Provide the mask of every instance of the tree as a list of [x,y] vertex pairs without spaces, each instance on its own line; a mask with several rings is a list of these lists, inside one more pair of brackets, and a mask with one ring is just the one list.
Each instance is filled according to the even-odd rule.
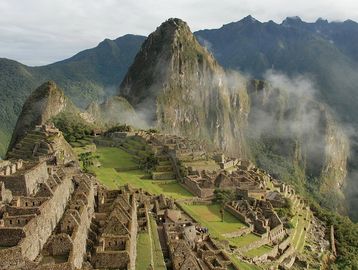
[[236,197],[236,192],[231,190],[226,190],[216,189],[214,192],[214,197],[215,195],[214,202],[215,202],[221,205],[220,209],[221,219],[223,223],[224,221],[224,209],[226,204],[231,201],[235,200],[237,196]]
[[90,167],[93,165],[93,161],[95,158],[96,157],[92,155],[92,152],[84,152],[79,155],[79,158],[83,165],[83,168],[84,172],[88,172]]

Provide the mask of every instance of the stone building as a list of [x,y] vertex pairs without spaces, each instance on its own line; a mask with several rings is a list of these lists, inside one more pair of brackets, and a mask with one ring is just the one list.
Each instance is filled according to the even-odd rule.
[[270,202],[261,200],[249,199],[250,200],[242,199],[244,200],[233,201],[225,205],[225,209],[236,217],[242,222],[252,227],[254,233],[261,236],[261,238],[269,239],[269,242],[274,244],[278,242],[283,239],[286,234],[286,231],[283,226],[282,222],[274,210]]

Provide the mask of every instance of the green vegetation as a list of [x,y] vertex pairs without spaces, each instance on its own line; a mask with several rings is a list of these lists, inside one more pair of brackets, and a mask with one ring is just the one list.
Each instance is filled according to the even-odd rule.
[[267,245],[263,245],[263,246],[253,249],[252,249],[245,253],[246,256],[252,257],[261,256],[271,251],[272,251],[272,247]]
[[109,134],[115,132],[129,132],[133,131],[133,128],[129,125],[123,124],[125,125],[117,125],[108,129],[105,133],[105,134]]
[[7,136],[9,135],[0,130],[0,158],[4,156],[6,152],[7,148],[7,145],[10,140],[9,136]]
[[136,270],[148,270],[148,268],[151,264],[151,259],[152,253],[150,249],[151,245],[151,240],[150,236],[148,232],[139,232],[137,238],[137,249],[136,266]]
[[154,269],[159,270],[166,270],[166,266],[165,264],[163,255],[161,247],[158,233],[157,229],[157,225],[155,220],[152,215],[149,217],[149,221],[151,228],[152,250],[153,256]]
[[94,165],[93,161],[98,157],[94,156],[92,152],[84,152],[79,154],[79,158],[83,168],[84,172],[89,172],[90,167]]
[[276,208],[275,210],[279,217],[281,218],[288,217],[286,218],[291,218],[293,217],[292,206],[293,208],[291,200],[290,200],[286,198],[285,199],[286,202],[285,207],[280,208]]
[[[136,270],[146,270],[151,269],[162,270],[166,270],[166,268],[163,255],[160,244],[159,237],[157,230],[157,225],[153,217],[149,215],[149,221],[148,226],[150,226],[150,230],[145,232],[139,232],[137,238],[137,249],[136,266]],[[152,268],[149,267],[152,266]]]
[[242,247],[253,242],[257,241],[261,239],[260,237],[252,233],[250,233],[243,236],[238,237],[230,238],[230,244],[231,242],[234,246],[241,247]]
[[125,170],[129,168],[138,167],[138,164],[133,160],[133,156],[130,154],[119,148],[111,147],[97,147],[97,154],[99,158],[100,164],[101,162],[101,168],[111,168],[121,170]]
[[209,232],[219,236],[223,234],[237,231],[246,226],[241,223],[238,219],[228,212],[224,210],[224,220],[222,223],[220,212],[221,206],[218,204],[206,205],[202,205],[180,204],[186,212],[196,220],[204,226],[206,226],[209,230]]
[[92,168],[98,179],[108,187],[113,189],[125,184],[129,184],[137,188],[141,188],[153,194],[163,194],[169,197],[176,198],[189,198],[193,196],[176,182],[176,180],[156,181],[152,181],[145,172],[139,169],[133,170],[133,167],[138,167],[138,164],[133,159],[132,155],[119,148],[105,147],[97,147],[97,153],[101,166],[97,168]]
[[63,133],[65,140],[74,146],[82,146],[91,143],[91,141],[89,137],[92,133],[93,127],[89,125],[84,123],[83,119],[80,118],[77,114],[69,112],[62,112],[53,119],[55,126]]
[[311,206],[312,210],[318,218],[325,222],[329,226],[333,225],[335,230],[335,236],[336,244],[338,255],[336,262],[332,269],[337,270],[351,270],[349,269],[357,270],[358,268],[358,224],[352,222],[348,217],[344,217],[322,208],[316,203],[312,202]]
[[292,237],[292,244],[295,249],[299,251],[303,251],[305,240],[306,234],[306,230],[308,230],[310,223],[311,218],[310,215],[310,211],[309,211],[305,209],[301,209],[303,210],[298,210],[291,222],[292,223],[294,227],[294,231]]

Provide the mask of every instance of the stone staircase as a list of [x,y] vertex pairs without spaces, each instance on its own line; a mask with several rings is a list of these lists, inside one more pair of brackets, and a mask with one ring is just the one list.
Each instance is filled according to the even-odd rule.
[[152,173],[152,179],[155,180],[170,180],[175,179],[175,175],[173,165],[169,157],[165,155],[159,155],[158,157],[157,155],[158,163]]

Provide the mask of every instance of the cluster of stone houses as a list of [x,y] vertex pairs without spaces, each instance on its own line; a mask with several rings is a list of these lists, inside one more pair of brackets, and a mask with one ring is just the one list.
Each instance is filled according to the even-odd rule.
[[[41,126],[28,133],[10,154],[11,159],[0,162],[0,269],[68,270],[73,269],[136,269],[137,243],[138,233],[150,230],[149,217],[153,218],[157,224],[161,247],[167,269],[179,270],[184,269],[213,270],[236,269],[226,254],[215,244],[207,233],[187,215],[177,207],[174,200],[166,198],[162,195],[154,196],[140,189],[134,189],[129,186],[124,186],[114,190],[109,190],[97,182],[96,178],[81,171],[76,160],[70,158],[74,156],[70,149],[57,145],[56,138],[62,139],[62,134],[51,126]],[[46,151],[38,152],[40,145],[47,145]],[[21,153],[26,153],[21,160],[14,157]]]

